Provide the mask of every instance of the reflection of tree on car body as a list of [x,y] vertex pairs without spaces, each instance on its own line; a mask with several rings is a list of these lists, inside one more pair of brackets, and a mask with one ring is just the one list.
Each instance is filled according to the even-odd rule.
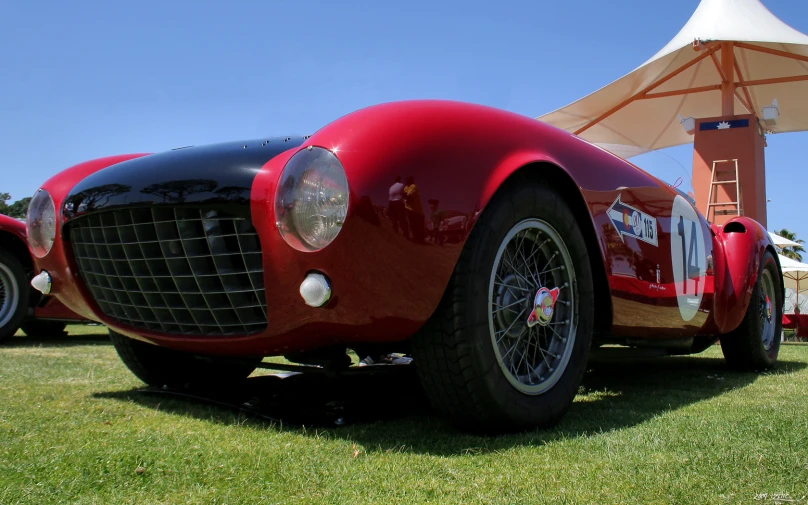
[[113,196],[119,195],[127,192],[131,190],[131,186],[122,184],[107,184],[77,193],[66,205],[69,212],[77,211],[80,212],[86,212],[94,210],[100,204],[101,206],[106,205]]
[[189,180],[182,180],[170,181],[163,183],[153,184],[142,189],[141,193],[150,194],[163,198],[163,202],[180,203],[184,202],[187,196],[198,193],[206,193],[214,191],[218,184],[216,180],[202,179],[193,179]]

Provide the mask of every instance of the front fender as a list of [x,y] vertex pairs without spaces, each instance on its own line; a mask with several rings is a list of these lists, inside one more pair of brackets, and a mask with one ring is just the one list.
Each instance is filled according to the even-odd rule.
[[734,330],[740,325],[747,311],[763,255],[767,249],[775,250],[770,238],[764,227],[750,218],[736,216],[721,227],[712,224],[713,233],[715,289],[714,304],[710,319],[707,323],[708,331],[718,334],[725,334]]
[[[332,150],[343,164],[350,189],[350,213],[334,243],[319,251],[302,253],[286,245],[275,228],[273,199],[279,174],[295,149],[272,159],[256,177],[252,192],[252,215],[265,251],[273,251],[269,261],[265,260],[265,283],[277,292],[293,295],[274,299],[268,308],[273,333],[279,336],[295,330],[295,346],[308,336],[323,332],[323,325],[328,324],[329,336],[354,340],[401,340],[414,333],[432,314],[443,296],[465,242],[482,211],[501,184],[522,167],[555,165],[558,176],[576,180],[566,168],[571,165],[578,169],[609,166],[612,162],[596,163],[585,156],[606,158],[606,154],[567,133],[522,116],[482,106],[454,102],[428,101],[384,104],[360,110],[327,125],[304,142],[298,149],[314,146]],[[333,299],[325,310],[307,307],[296,296],[301,281],[309,270],[323,272],[333,283]],[[399,177],[404,186],[417,188],[412,197],[417,203],[402,217],[410,231],[403,231],[390,200],[391,187]],[[589,178],[603,184],[603,190],[617,186],[610,176]]]
[[25,243],[27,244],[25,223],[5,215],[0,214],[0,232],[7,232],[17,237]]
[[[56,297],[70,309],[84,318],[96,321],[100,319],[88,308],[78,286],[82,285],[78,280],[78,272],[74,271],[67,260],[62,243],[62,227],[58,226],[56,235],[52,249],[44,258],[34,258],[35,267],[37,271],[46,270],[50,273],[52,281],[52,291]],[[84,178],[105,168],[130,159],[145,156],[147,154],[127,154],[101,158],[81,163],[62,171],[45,182],[41,187],[49,193],[53,200],[57,216],[57,222],[62,223],[64,218],[61,211],[66,196],[73,187]]]

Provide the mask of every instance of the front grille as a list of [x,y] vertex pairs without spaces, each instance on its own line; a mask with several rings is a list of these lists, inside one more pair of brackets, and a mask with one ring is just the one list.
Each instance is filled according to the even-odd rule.
[[79,274],[103,313],[119,322],[138,328],[171,334],[194,335],[242,335],[261,331],[267,327],[266,301],[264,288],[262,256],[259,239],[249,219],[227,215],[217,210],[193,208],[154,207],[150,208],[105,211],[81,217],[68,223],[68,232]]

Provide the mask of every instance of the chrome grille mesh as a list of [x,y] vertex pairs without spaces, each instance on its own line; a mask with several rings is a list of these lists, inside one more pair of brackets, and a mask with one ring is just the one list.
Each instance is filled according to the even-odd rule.
[[258,332],[266,328],[267,320],[261,248],[257,233],[248,219],[230,216],[213,209],[154,207],[150,208],[106,211],[77,218],[68,224],[73,253],[81,278],[104,314],[130,326],[164,333],[188,335],[240,335]]

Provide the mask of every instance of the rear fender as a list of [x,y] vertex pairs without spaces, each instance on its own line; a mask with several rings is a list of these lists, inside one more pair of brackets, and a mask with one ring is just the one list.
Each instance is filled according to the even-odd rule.
[[724,334],[734,330],[739,326],[745,316],[759,271],[762,257],[767,249],[774,250],[768,233],[760,224],[750,218],[738,217],[732,219],[721,227],[712,224],[714,254],[713,259],[714,263],[715,287],[714,304],[710,319],[706,323],[706,330],[711,333]]

